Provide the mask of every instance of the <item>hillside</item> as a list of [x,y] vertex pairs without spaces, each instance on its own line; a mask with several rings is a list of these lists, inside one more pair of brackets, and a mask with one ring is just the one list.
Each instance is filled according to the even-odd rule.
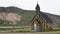
[[[15,7],[12,6],[8,7],[0,7],[0,14],[1,12],[10,13],[15,13],[21,16],[22,16],[21,21],[20,21],[15,25],[30,25],[31,23],[31,21],[34,15],[35,15],[35,11],[33,10],[25,10]],[[43,13],[49,16],[53,22],[55,26],[60,26],[60,15],[55,15],[47,13],[45,13],[41,11]]]

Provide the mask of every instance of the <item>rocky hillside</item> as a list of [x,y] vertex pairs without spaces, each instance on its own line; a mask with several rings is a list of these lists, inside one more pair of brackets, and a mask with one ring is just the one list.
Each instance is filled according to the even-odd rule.
[[[18,22],[16,25],[30,25],[31,24],[31,21],[35,13],[35,11],[34,10],[24,10],[19,8],[21,8],[13,7],[13,6],[10,6],[10,7],[0,7],[0,13],[2,13],[5,12],[6,14],[9,13],[9,15],[5,17],[9,19],[9,17],[12,17],[10,18],[11,19],[11,18],[14,18],[14,19],[12,19],[12,21],[15,20],[15,17],[13,17],[16,14],[20,16],[22,16],[20,17],[21,19],[20,22]],[[60,15],[53,15],[53,14],[45,13],[43,12],[44,14],[48,15],[51,19],[53,21],[54,26],[60,26]],[[10,14],[12,14],[12,16],[10,16]],[[1,16],[0,16],[1,17]],[[22,18],[21,17],[22,17]],[[18,19],[18,18],[17,19]],[[19,21],[19,20],[18,20]]]

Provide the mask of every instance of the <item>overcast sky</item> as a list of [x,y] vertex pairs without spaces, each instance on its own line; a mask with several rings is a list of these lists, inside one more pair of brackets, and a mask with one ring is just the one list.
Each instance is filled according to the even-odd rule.
[[38,1],[39,4],[41,8],[41,11],[50,13],[60,15],[60,0],[6,0],[0,0],[0,6],[5,6],[3,7],[11,6],[15,6],[23,9],[30,10],[35,10],[35,5],[36,7],[37,1]]

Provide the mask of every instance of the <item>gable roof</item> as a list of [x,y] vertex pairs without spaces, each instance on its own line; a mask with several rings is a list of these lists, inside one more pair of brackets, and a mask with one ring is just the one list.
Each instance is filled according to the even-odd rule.
[[47,16],[49,15],[43,14],[45,13],[40,12],[41,16],[45,19],[47,23],[52,23],[52,20]]

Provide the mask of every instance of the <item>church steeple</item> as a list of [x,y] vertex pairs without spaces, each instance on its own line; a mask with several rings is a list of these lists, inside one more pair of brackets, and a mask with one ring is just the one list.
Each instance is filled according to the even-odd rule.
[[38,1],[35,9],[36,9],[36,14],[39,14],[40,12],[40,7],[38,3]]
[[35,9],[40,9],[40,7],[38,3],[38,1]]

